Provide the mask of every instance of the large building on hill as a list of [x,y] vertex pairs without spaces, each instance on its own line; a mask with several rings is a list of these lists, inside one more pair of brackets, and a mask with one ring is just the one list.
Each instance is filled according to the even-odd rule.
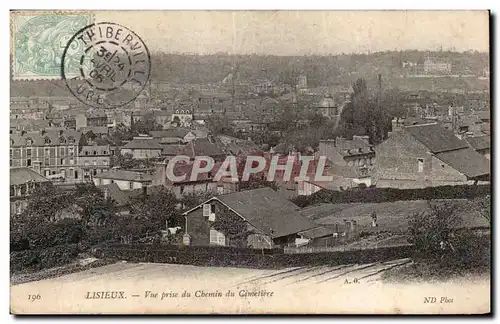
[[10,133],[10,167],[26,167],[31,169],[51,180],[57,181],[74,182],[79,182],[83,181],[83,176],[78,158],[79,154],[81,132],[59,129],[61,130],[44,130],[29,132],[23,131]]

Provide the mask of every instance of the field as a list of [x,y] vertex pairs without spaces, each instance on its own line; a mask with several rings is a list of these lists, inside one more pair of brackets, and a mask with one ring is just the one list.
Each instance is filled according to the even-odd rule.
[[[408,226],[408,219],[412,214],[426,210],[428,207],[427,202],[423,200],[415,200],[413,201],[402,201],[378,203],[360,203],[338,204],[323,204],[304,208],[301,213],[319,224],[327,225],[342,223],[344,219],[357,221],[359,231],[376,231],[374,232],[389,231],[395,233],[406,233]],[[462,217],[464,227],[474,227],[487,226],[488,224],[480,214],[467,208],[468,204],[467,200],[463,199],[456,199],[455,201],[461,208],[457,211]],[[376,212],[379,227],[371,228],[371,213]]]

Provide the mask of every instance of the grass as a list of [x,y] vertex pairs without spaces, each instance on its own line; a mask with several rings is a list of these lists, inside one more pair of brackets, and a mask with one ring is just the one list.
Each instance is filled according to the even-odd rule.
[[[357,221],[359,231],[376,232],[388,231],[401,234],[406,232],[408,228],[408,219],[412,214],[428,209],[427,201],[423,200],[415,200],[411,201],[402,201],[378,203],[358,203],[336,204],[322,204],[304,208],[301,213],[318,224],[327,225],[342,223],[344,219]],[[480,216],[478,212],[472,212],[467,208],[463,208],[460,212],[464,221],[464,225],[468,227],[473,227],[484,224],[484,219]],[[372,222],[371,215],[374,210],[377,215],[378,227],[374,228],[371,225]],[[457,199],[456,202],[464,207],[468,206],[468,201],[464,199]]]

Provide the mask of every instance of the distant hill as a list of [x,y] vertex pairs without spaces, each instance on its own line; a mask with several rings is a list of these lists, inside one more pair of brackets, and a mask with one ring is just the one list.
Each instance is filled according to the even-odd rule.
[[[377,75],[381,73],[385,86],[390,87],[401,87],[407,90],[429,90],[448,86],[463,88],[467,86],[471,89],[487,90],[489,85],[487,81],[480,82],[476,79],[466,80],[432,80],[407,80],[401,81],[400,75],[404,73],[402,66],[402,61],[422,62],[429,52],[419,51],[389,51],[369,54],[345,54],[333,56],[283,56],[241,55],[231,56],[227,54],[199,55],[190,55],[156,53],[152,53],[152,82],[190,83],[195,84],[211,84],[220,82],[230,73],[233,66],[237,68],[240,76],[240,80],[250,82],[263,78],[288,83],[292,82],[295,76],[302,74],[307,76],[309,87],[313,87],[325,85],[333,86],[337,85],[342,86],[349,85],[359,77],[365,78],[369,85],[376,84]],[[445,51],[429,53],[433,57],[440,59],[450,59],[455,70],[468,68],[473,74],[480,75],[485,67],[489,67],[489,53],[467,52],[463,53]],[[11,96],[23,96],[33,94],[46,95],[52,91],[52,95],[63,96],[68,94],[64,82],[60,81],[12,81],[11,86]]]

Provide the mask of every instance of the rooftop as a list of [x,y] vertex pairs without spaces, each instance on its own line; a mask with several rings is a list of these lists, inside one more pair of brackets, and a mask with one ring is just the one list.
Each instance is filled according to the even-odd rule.
[[275,238],[297,233],[301,231],[307,230],[318,226],[300,214],[299,209],[296,205],[281,196],[274,190],[266,187],[257,189],[237,192],[219,196],[212,198],[220,201],[224,204],[229,207],[252,225],[262,232]]
[[137,172],[122,170],[112,170],[106,172],[98,173],[98,174],[94,176],[94,178],[111,179],[116,180],[120,180],[140,182],[151,182],[154,178],[150,175]]
[[417,140],[426,146],[433,153],[437,153],[467,148],[468,144],[464,141],[457,138],[453,133],[453,131],[444,128],[437,124],[428,124],[422,125],[409,126],[404,129]]
[[25,184],[28,182],[49,182],[49,180],[36,172],[28,168],[22,167],[20,168],[11,168],[10,171],[10,185],[18,185]]

